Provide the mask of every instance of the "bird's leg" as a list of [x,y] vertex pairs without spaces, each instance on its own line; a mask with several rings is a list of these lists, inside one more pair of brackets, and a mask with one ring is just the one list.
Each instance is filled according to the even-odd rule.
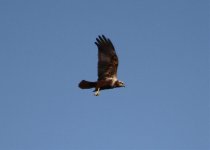
[[95,96],[99,96],[99,94],[100,88],[97,88],[96,92],[94,94]]

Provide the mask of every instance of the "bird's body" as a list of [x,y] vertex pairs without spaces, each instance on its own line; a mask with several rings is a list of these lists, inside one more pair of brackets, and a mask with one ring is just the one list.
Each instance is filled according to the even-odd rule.
[[103,35],[96,38],[96,39],[95,45],[96,44],[98,48],[98,79],[96,82],[92,82],[84,80],[83,80],[79,83],[79,87],[82,89],[86,89],[95,88],[95,96],[97,96],[99,95],[99,91],[105,89],[110,89],[120,87],[124,87],[124,83],[123,82],[118,80],[117,77],[118,59],[113,45],[112,42]]

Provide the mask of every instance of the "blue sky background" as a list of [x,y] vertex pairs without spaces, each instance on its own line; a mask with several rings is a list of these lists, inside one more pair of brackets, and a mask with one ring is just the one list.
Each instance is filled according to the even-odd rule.
[[[210,31],[209,12],[210,4],[209,0],[136,0],[130,1],[108,0],[104,1],[96,0],[66,0],[58,1],[52,0],[20,1],[12,1],[0,0],[0,129],[0,149],[5,150],[142,150],[205,150],[210,149],[210,80],[209,67]],[[97,79],[97,49],[94,44],[96,36],[103,34],[110,38],[114,44],[120,60],[118,78],[126,83],[126,88],[102,91],[100,97],[94,97],[91,90],[81,90],[77,87],[80,80],[85,79],[93,81]]]

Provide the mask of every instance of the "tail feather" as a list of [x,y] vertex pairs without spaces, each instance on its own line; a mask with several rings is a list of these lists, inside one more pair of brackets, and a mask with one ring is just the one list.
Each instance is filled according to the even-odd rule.
[[79,87],[82,89],[87,89],[94,88],[96,86],[96,82],[92,82],[84,80],[83,80],[79,83]]

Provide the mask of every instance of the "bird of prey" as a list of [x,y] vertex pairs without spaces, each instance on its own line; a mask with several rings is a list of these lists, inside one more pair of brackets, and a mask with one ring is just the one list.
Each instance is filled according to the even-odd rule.
[[99,92],[100,90],[116,88],[121,87],[125,87],[124,83],[123,82],[118,80],[117,78],[118,60],[117,53],[116,55],[115,49],[110,39],[106,38],[103,34],[102,36],[97,36],[95,44],[97,45],[98,49],[98,80],[94,82],[83,80],[79,83],[79,87],[82,89],[86,89],[95,88],[94,93],[95,96],[99,96]]

